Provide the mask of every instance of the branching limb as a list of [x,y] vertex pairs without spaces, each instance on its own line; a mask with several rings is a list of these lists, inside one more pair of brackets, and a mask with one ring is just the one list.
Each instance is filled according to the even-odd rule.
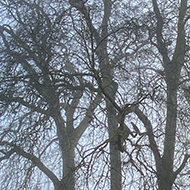
[[178,174],[182,171],[185,166],[187,162],[190,157],[190,155],[188,154],[186,154],[181,165],[179,167],[174,173],[174,180],[176,178]]
[[186,52],[185,35],[185,28],[184,30],[185,24],[185,19],[187,8],[187,0],[182,0],[181,3],[179,14],[178,24],[177,41],[173,57],[173,61],[175,61],[179,63],[180,63],[181,66],[184,62],[184,57]]
[[35,106],[34,104],[30,104],[30,103],[23,100],[23,98],[19,97],[8,97],[3,94],[0,94],[0,101],[3,101],[11,103],[12,102],[17,102],[24,106],[27,106],[25,107],[32,109],[30,110],[36,111],[43,114],[48,115],[50,115],[48,110],[45,110]]
[[157,45],[158,49],[162,56],[164,61],[164,63],[168,63],[170,61],[168,56],[167,49],[166,45],[163,40],[162,30],[164,22],[159,9],[158,7],[157,0],[152,0],[152,2],[153,6],[157,21],[157,26],[156,33],[157,41]]
[[134,112],[143,123],[147,131],[148,139],[149,137],[150,148],[152,149],[156,162],[156,163],[158,166],[158,168],[161,160],[161,157],[159,152],[158,147],[154,138],[153,132],[152,130],[152,126],[150,121],[144,113],[137,107],[136,107]]
[[72,141],[76,144],[86,129],[89,125],[89,124],[93,119],[94,110],[95,110],[100,103],[102,99],[102,97],[98,94],[97,94],[93,101],[92,101],[90,106],[89,107],[86,112],[86,116],[84,118],[80,123],[76,129],[75,128],[71,134],[71,137]]
[[5,156],[0,157],[0,162],[3,160],[5,160],[9,158],[10,158],[10,157],[15,151],[16,150],[12,149],[11,150],[6,152],[2,150],[0,150],[0,153],[4,155]]
[[14,153],[16,153],[21,156],[31,161],[32,161],[32,163],[36,166],[45,174],[50,178],[55,185],[56,186],[59,182],[59,181],[55,174],[49,169],[44,165],[40,159],[41,158],[39,158],[32,154],[28,153],[25,151],[20,147],[14,144],[9,142],[3,141],[4,142],[0,142],[0,145],[6,145],[12,147],[12,149],[6,153],[4,157],[0,158],[0,161],[4,159],[8,158]]

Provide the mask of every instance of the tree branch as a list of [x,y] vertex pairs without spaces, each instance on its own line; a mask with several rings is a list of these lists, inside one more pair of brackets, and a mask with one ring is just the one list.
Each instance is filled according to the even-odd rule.
[[177,41],[173,57],[172,61],[173,59],[174,63],[175,61],[181,65],[184,63],[185,49],[186,45],[185,47],[185,32],[184,28],[185,22],[185,17],[187,9],[187,0],[182,0],[181,2],[181,6],[179,12],[178,26],[178,30]]
[[[101,36],[100,38],[99,34],[94,26],[93,27],[92,21],[91,21],[89,12],[88,12],[86,7],[82,1],[83,0],[69,0],[69,2],[71,6],[76,8],[84,17],[91,32],[95,38],[95,39],[97,43],[97,44],[101,43]],[[79,3],[80,2],[82,3]]]
[[7,156],[11,157],[9,156],[14,153],[14,152],[21,156],[23,156],[23,157],[28,159],[28,160],[32,161],[32,163],[36,166],[45,174],[50,178],[55,185],[56,187],[59,182],[59,181],[55,174],[50,170],[41,162],[40,158],[39,158],[32,154],[28,153],[25,151],[20,147],[14,144],[9,142],[4,141],[0,143],[0,145],[7,145],[13,147],[8,153]]
[[92,101],[90,106],[89,107],[86,112],[86,116],[84,118],[80,123],[76,129],[74,129],[74,130],[71,134],[71,138],[72,140],[75,144],[76,145],[78,141],[86,129],[89,125],[89,124],[93,119],[93,117],[94,111],[101,102],[102,98],[99,94],[97,94],[93,101]]
[[186,154],[181,165],[179,167],[174,173],[174,180],[176,178],[178,174],[182,171],[186,164],[188,159],[190,158],[190,155],[188,154]]
[[9,103],[13,102],[17,102],[26,107],[31,109],[32,110],[46,115],[50,115],[48,110],[44,110],[38,107],[36,107],[36,106],[25,101],[20,97],[8,97],[3,94],[0,94],[0,101],[4,101]]
[[111,8],[112,2],[109,0],[104,0],[104,15],[101,26],[102,30],[102,36],[103,38],[107,36],[108,36],[108,23],[110,16],[111,12]]
[[[152,126],[150,121],[140,109],[136,106],[136,107],[134,112],[143,123],[147,131],[147,134],[149,139],[150,147],[152,150],[155,158],[156,164],[159,165],[161,160],[161,157],[159,152],[158,147],[154,138],[153,132],[152,130]],[[158,168],[160,166],[156,167]]]
[[5,156],[0,157],[0,162],[3,160],[10,158],[11,155],[15,152],[14,148],[10,150],[11,151],[6,152],[2,150],[0,150],[0,154],[1,153]]
[[158,49],[162,56],[164,61],[164,63],[168,63],[170,60],[168,56],[166,45],[163,41],[162,31],[163,25],[164,24],[163,19],[161,15],[160,11],[158,7],[157,0],[152,0],[152,2],[155,14],[156,14],[157,24],[156,36],[157,38],[157,45]]

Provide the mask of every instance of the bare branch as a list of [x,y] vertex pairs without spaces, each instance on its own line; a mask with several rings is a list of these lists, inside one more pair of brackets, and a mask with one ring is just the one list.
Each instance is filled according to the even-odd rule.
[[10,103],[13,102],[17,102],[24,106],[26,106],[26,107],[31,109],[32,110],[46,115],[50,115],[49,111],[47,110],[45,110],[35,106],[35,105],[29,103],[23,100],[23,98],[19,97],[8,97],[3,94],[0,94],[0,101],[5,101]]
[[[102,30],[102,36],[103,38],[107,36],[108,34],[108,23],[110,16],[111,12],[111,8],[112,2],[109,0],[104,0],[104,15],[101,26]],[[105,40],[107,41],[106,38]]]
[[89,107],[86,112],[86,116],[84,118],[80,123],[78,127],[75,129],[74,130],[71,134],[71,138],[75,144],[76,146],[76,144],[86,129],[89,125],[90,123],[93,119],[93,117],[94,111],[101,102],[102,98],[99,94],[97,94],[93,101],[91,103]]
[[173,57],[173,61],[177,62],[178,63],[182,66],[184,63],[184,56],[186,52],[185,47],[186,49],[185,38],[185,28],[184,30],[185,24],[185,19],[187,8],[187,0],[182,0],[181,2],[181,6],[179,12],[178,26],[177,41],[174,54]]
[[190,157],[190,155],[188,154],[186,154],[181,164],[177,170],[175,171],[173,175],[174,175],[174,180],[176,178],[178,174],[182,171],[187,163],[187,162]]
[[11,150],[6,152],[2,150],[0,150],[0,154],[1,153],[5,156],[0,157],[0,162],[3,160],[10,158],[11,155],[15,153],[14,147],[12,150],[11,148]]
[[134,112],[143,123],[147,131],[148,139],[149,137],[150,146],[153,152],[155,157],[156,163],[158,165],[160,164],[161,158],[158,148],[158,147],[154,138],[153,132],[152,130],[152,126],[150,121],[144,113],[137,107],[136,107]]
[[15,152],[16,153],[19,155],[23,156],[23,157],[28,159],[28,160],[32,161],[32,163],[36,166],[45,174],[50,178],[55,185],[57,185],[59,182],[58,178],[56,177],[54,173],[50,170],[41,162],[40,158],[39,158],[32,154],[28,153],[25,151],[20,147],[14,144],[9,142],[4,141],[0,143],[0,145],[7,145],[13,147],[7,154],[7,156],[9,156]]
[[157,45],[158,49],[162,56],[164,61],[164,63],[168,63],[170,61],[168,55],[166,45],[163,41],[162,29],[163,27],[164,22],[159,9],[157,2],[157,0],[152,0],[152,2],[155,14],[156,14],[157,24],[157,28],[156,32],[157,36]]

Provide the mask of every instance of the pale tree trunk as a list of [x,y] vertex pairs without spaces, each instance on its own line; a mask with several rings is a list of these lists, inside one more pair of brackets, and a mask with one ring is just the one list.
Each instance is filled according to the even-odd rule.
[[111,175],[111,190],[121,190],[122,188],[121,162],[120,153],[118,150],[117,141],[117,139],[114,139],[114,135],[116,137],[118,125],[117,122],[117,117],[115,108],[113,104],[115,101],[115,94],[117,90],[117,85],[118,84],[113,81],[113,71],[111,67],[111,62],[110,64],[107,49],[108,26],[108,23],[111,12],[111,4],[112,4],[110,0],[104,0],[104,17],[102,23],[102,39],[104,39],[101,43],[101,44],[97,53],[99,59],[100,65],[100,70],[102,75],[103,81],[102,79],[102,84],[100,84],[101,88],[105,94],[106,96],[106,100],[107,116],[108,120],[109,138],[113,140],[110,141],[110,153]]
[[98,56],[100,61],[100,67],[103,80],[99,81],[99,86],[106,98],[106,105],[108,122],[108,126],[110,143],[110,158],[111,170],[110,168],[111,176],[111,190],[116,190],[114,189],[121,190],[122,188],[122,183],[121,166],[121,162],[120,151],[118,151],[117,138],[117,132],[118,126],[117,115],[115,105],[115,95],[118,86],[116,82],[113,81],[112,69],[110,65],[106,46],[107,44],[103,42],[100,46],[99,50],[97,53]]
[[117,133],[118,125],[116,109],[114,105],[115,99],[115,94],[117,90],[117,83],[113,81],[112,77],[113,78],[111,69],[109,66],[108,57],[107,52],[103,51],[101,51],[105,53],[100,56],[100,57],[104,57],[104,63],[102,63],[102,65],[101,72],[104,77],[103,82],[99,85],[106,97],[106,105],[108,122],[108,126],[110,143],[110,164],[111,166],[110,170],[111,174],[111,190],[116,190],[114,189],[121,190],[122,188],[122,181],[121,166],[121,162],[120,151],[118,150],[117,137]]
[[100,45],[100,49],[97,53],[100,61],[100,67],[103,80],[99,83],[99,85],[102,91],[106,98],[106,105],[108,122],[108,126],[110,143],[110,163],[111,167],[110,171],[111,173],[111,190],[116,190],[114,189],[121,190],[122,188],[122,183],[121,166],[121,162],[120,151],[118,150],[117,139],[117,133],[118,125],[116,109],[114,105],[115,99],[115,95],[118,86],[116,82],[113,81],[113,76],[112,74],[113,72],[109,62],[108,54],[106,50],[107,44],[103,42],[101,46]]
[[59,141],[59,145],[62,153],[63,167],[63,174],[62,179],[59,184],[58,183],[55,187],[55,190],[67,190],[67,189],[71,190],[75,190],[75,167],[74,160],[75,156],[74,151],[74,145],[72,145],[69,138],[68,139],[68,135],[66,132],[65,124],[63,120],[61,115],[59,115],[55,117],[54,118],[57,128],[57,133]]

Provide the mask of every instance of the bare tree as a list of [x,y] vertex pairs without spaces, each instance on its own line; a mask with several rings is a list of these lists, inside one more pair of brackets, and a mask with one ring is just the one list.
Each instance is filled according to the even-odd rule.
[[[2,120],[0,150],[1,155],[0,160],[2,162],[9,159],[11,164],[14,161],[23,163],[28,160],[24,167],[28,171],[25,180],[20,179],[10,184],[5,174],[1,181],[5,183],[4,188],[14,188],[19,189],[26,186],[31,172],[35,166],[44,173],[52,182],[56,190],[63,189],[74,189],[75,185],[75,178],[74,174],[77,168],[74,162],[75,155],[74,150],[78,141],[91,121],[94,110],[100,102],[101,98],[98,93],[93,90],[89,92],[85,89],[88,82],[80,71],[80,65],[75,64],[75,58],[69,51],[69,42],[67,38],[72,36],[69,32],[69,27],[65,27],[65,19],[67,10],[65,4],[58,1],[54,3],[48,1],[44,2],[28,1],[9,1],[1,3],[2,13],[10,18],[0,26],[1,40],[1,89],[0,95]],[[51,157],[59,160],[56,172],[51,165],[52,161],[46,162]],[[49,149],[54,149],[58,152],[55,155],[49,154]],[[86,100],[86,105],[81,103]],[[59,171],[59,175],[55,174]]]

